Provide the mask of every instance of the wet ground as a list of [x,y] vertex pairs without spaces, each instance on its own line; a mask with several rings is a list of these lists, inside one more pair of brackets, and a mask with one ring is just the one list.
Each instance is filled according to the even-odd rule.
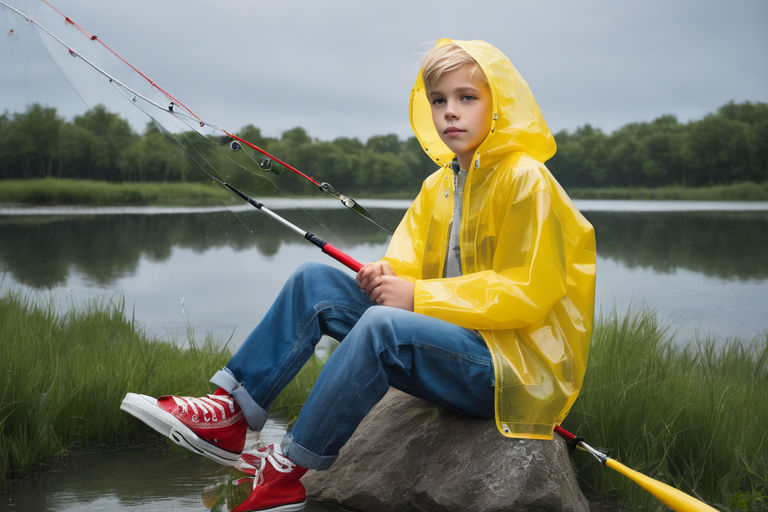
[[[175,448],[161,447],[153,448],[135,447],[70,456],[65,461],[25,479],[13,481],[8,488],[0,489],[0,511],[54,511],[59,512],[90,511],[129,512],[208,511],[215,501],[210,501],[230,479],[229,469],[203,458],[187,454]],[[311,502],[306,510],[310,512],[337,512],[345,509]],[[217,510],[227,511],[231,508],[223,504]]]
[[[143,446],[74,454],[50,465],[26,478],[13,481],[5,488],[0,487],[0,512],[45,512],[140,512],[204,512],[211,509],[222,512],[230,511],[248,494],[239,494],[230,481],[246,475],[198,456],[190,454],[184,449],[165,442],[159,436],[152,441],[157,444],[151,447]],[[285,431],[285,424],[271,417],[261,433],[249,432],[246,449],[259,442],[270,443],[279,442]],[[306,508],[307,512],[338,512],[346,509],[330,505],[310,502]],[[229,493],[231,497],[228,504],[224,497]]]

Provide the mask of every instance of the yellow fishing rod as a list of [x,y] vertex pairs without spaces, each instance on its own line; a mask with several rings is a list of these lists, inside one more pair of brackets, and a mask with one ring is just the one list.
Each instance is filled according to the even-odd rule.
[[660,501],[677,512],[718,512],[715,508],[669,485],[649,477],[622,464],[590,446],[581,438],[576,436],[559,425],[555,427],[555,432],[563,438],[573,447],[578,447],[588,452],[604,465],[622,474],[642,487]]

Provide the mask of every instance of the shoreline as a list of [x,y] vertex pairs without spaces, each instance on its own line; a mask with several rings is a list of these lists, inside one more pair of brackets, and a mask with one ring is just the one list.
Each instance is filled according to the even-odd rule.
[[[253,207],[247,204],[211,206],[116,205],[112,206],[100,205],[50,205],[7,203],[0,202],[0,217],[27,216],[69,216],[92,215],[169,215],[195,213],[212,213],[229,211],[238,212],[254,211]],[[582,212],[602,211],[625,212],[680,212],[703,211],[768,211],[768,201],[684,200],[618,199],[573,199],[574,204]],[[311,209],[345,209],[338,201],[332,198],[305,197],[295,198],[276,197],[266,199],[268,207],[272,210]],[[363,198],[358,202],[371,209],[407,209],[412,201],[404,199],[387,199]]]

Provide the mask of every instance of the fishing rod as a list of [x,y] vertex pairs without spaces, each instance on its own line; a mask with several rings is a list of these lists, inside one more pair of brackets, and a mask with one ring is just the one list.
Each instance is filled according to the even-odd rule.
[[[671,486],[649,477],[626,466],[602,453],[589,445],[581,438],[564,429],[561,425],[556,425],[554,431],[572,447],[579,447],[593,455],[600,463],[620,473],[635,482],[663,503],[677,512],[718,512],[714,508]],[[228,183],[217,180],[223,186],[239,197],[253,206],[289,228],[356,273],[362,268],[363,264],[332,245],[324,241],[315,235],[303,230],[267,208],[263,203],[257,201]]]
[[602,464],[622,474],[642,487],[660,501],[677,512],[717,512],[717,510],[703,502],[669,485],[649,477],[622,464],[616,460],[611,458],[587,444],[583,439],[557,425],[554,430],[559,435],[573,448],[578,447],[590,453]]
[[[0,4],[36,27],[58,44],[66,49],[71,56],[79,59],[96,72],[107,78],[110,84],[116,86],[136,106],[151,118],[158,122],[154,117],[137,104],[139,99],[159,111],[172,116],[205,138],[208,138],[189,123],[197,124],[200,128],[206,128],[223,134],[231,140],[230,147],[233,151],[239,151],[244,145],[260,153],[268,159],[277,163],[313,185],[319,190],[326,193],[340,201],[346,207],[390,234],[392,230],[380,222],[354,198],[340,192],[331,184],[312,177],[253,143],[225,129],[204,120],[178,99],[162,87],[116,51],[99,37],[91,33],[46,0],[39,0],[64,20],[66,26],[72,26],[89,41],[95,42],[138,75],[150,86],[152,90],[159,93],[167,100],[167,105],[151,98],[132,87],[85,56],[36,19],[10,5],[4,0],[0,0]],[[265,164],[257,163],[263,169],[270,169]]]
[[321,249],[323,253],[327,254],[352,270],[358,272],[364,265],[331,244],[321,239],[315,235],[302,229],[268,208],[262,203],[252,198],[232,185],[214,177],[213,179],[233,193],[259,210],[303,237],[311,243]]
[[[635,482],[663,503],[677,512],[718,512],[714,508],[671,486],[649,477],[624,465],[592,447],[580,438],[557,424],[553,430],[573,448],[579,447],[593,455],[600,463],[620,473]],[[305,231],[268,209],[260,202],[255,200],[233,186],[219,180],[220,184],[253,206],[294,231],[318,247],[324,252],[357,273],[364,265],[332,245],[325,242],[313,234]]]

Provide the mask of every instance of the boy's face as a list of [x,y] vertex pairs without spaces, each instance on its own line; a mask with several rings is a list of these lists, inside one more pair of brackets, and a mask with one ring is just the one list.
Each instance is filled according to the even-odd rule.
[[426,92],[431,106],[433,123],[442,141],[456,154],[461,168],[468,169],[475,151],[486,137],[490,129],[492,120],[492,97],[490,87],[483,79],[481,69],[472,73],[472,65],[466,65],[443,74],[434,87]]

